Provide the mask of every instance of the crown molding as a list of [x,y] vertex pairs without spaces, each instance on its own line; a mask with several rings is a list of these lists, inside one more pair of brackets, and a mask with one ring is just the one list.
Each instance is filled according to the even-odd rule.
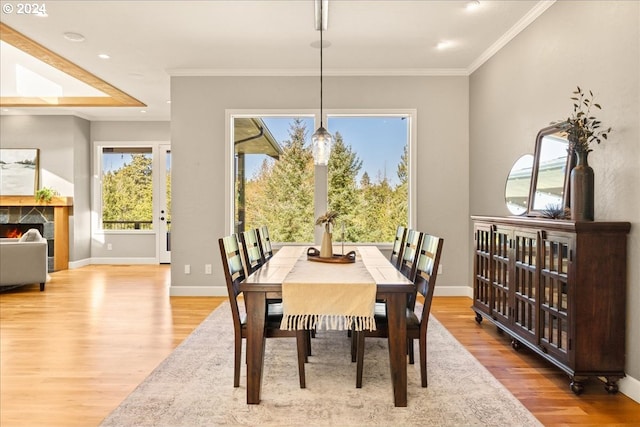
[[500,38],[478,57],[475,61],[471,63],[467,70],[467,75],[471,74],[481,66],[506,45],[529,25],[534,21],[556,2],[556,0],[543,0],[538,3],[524,16]]
[[[172,77],[282,77],[319,76],[319,69],[220,69],[168,69],[167,73]],[[369,76],[378,77],[401,76],[468,76],[469,74],[467,70],[463,68],[455,69],[324,69],[322,73],[326,76]]]

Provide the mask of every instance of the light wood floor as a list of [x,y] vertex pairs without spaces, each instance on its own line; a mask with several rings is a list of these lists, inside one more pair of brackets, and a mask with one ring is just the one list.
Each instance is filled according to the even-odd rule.
[[[0,294],[0,423],[2,427],[35,426],[96,426],[215,308],[222,302],[225,298],[168,297],[169,268],[165,266],[92,266],[53,273],[45,291],[40,293],[37,284]],[[622,394],[608,395],[599,383],[590,384],[583,396],[577,397],[569,390],[566,376],[528,351],[514,352],[508,339],[489,324],[476,325],[469,298],[435,298],[431,311],[478,360],[482,362],[543,424],[550,426],[640,426],[640,405]]]

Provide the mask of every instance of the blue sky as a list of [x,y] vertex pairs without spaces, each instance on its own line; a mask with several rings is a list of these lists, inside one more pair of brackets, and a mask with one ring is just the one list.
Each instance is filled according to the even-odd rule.
[[[392,185],[398,183],[397,169],[404,147],[408,139],[408,120],[400,117],[370,117],[331,117],[325,126],[333,135],[337,130],[342,136],[345,144],[350,145],[363,163],[360,175],[366,171],[374,182],[379,175],[386,175]],[[264,117],[263,120],[276,139],[281,143],[289,138],[289,129],[292,118],[270,118]],[[259,167],[264,156],[252,156],[248,155],[245,164],[248,178],[252,177]],[[307,124],[309,141],[315,129],[312,118],[303,118]]]

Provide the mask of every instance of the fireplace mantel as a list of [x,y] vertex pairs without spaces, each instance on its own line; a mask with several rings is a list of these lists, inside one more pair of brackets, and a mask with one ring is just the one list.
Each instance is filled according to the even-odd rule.
[[13,206],[50,206],[54,207],[61,206],[73,206],[73,197],[66,197],[56,196],[52,198],[51,202],[45,203],[47,202],[36,201],[35,196],[12,196],[0,195],[0,207]]
[[57,196],[47,203],[36,200],[34,196],[0,196],[0,207],[46,206],[54,207],[54,271],[68,269],[69,255],[69,220],[70,210],[73,205],[73,198]]

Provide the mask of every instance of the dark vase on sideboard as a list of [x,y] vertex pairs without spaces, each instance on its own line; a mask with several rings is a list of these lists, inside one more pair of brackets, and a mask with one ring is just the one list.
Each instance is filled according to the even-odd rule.
[[594,221],[594,172],[588,163],[588,151],[584,150],[575,150],[576,159],[576,163],[570,174],[570,205],[571,219],[575,221]]

